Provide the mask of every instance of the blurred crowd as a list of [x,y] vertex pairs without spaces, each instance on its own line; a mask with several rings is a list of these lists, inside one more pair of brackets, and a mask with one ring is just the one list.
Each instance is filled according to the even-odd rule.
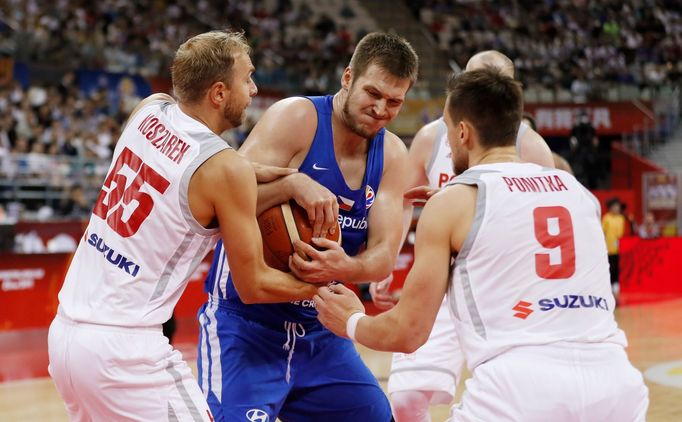
[[413,11],[426,26],[441,49],[460,66],[464,66],[471,55],[481,50],[496,49],[515,59],[518,77],[526,87],[540,86],[545,88],[571,90],[574,101],[584,102],[614,84],[626,84],[655,87],[666,81],[679,81],[682,74],[682,8],[679,0],[533,0],[469,2],[453,0],[418,0],[407,2]]
[[[252,45],[256,80],[262,92],[271,90],[280,95],[301,94],[313,95],[335,91],[356,42],[367,31],[356,17],[353,3],[346,0],[320,5],[308,0],[142,0],[134,2],[119,0],[86,1],[82,0],[8,0],[0,3],[0,197],[0,203],[10,196],[14,181],[24,178],[43,186],[56,186],[66,199],[73,184],[82,183],[88,199],[101,181],[124,121],[140,98],[132,79],[125,76],[115,88],[103,84],[85,92],[78,80],[79,71],[89,69],[155,78],[167,78],[174,48],[191,35],[214,28],[243,29]],[[462,67],[474,52],[495,48],[515,59],[518,75],[526,86],[562,87],[571,91],[576,101],[586,101],[605,83],[652,85],[666,81],[678,81],[682,68],[682,25],[680,1],[606,0],[485,1],[417,0],[406,2],[434,36],[442,51]],[[600,142],[592,126],[578,122],[571,134],[568,159],[581,181],[591,188],[605,184],[604,159],[598,155]],[[2,79],[3,61],[59,70],[52,83],[34,77],[26,86],[11,78]],[[243,127],[225,136],[235,147],[242,143],[256,119],[250,115]],[[55,199],[47,202],[59,209]]]
[[258,64],[257,82],[267,85],[283,84],[283,88],[304,85],[312,91],[327,91],[329,83],[337,83],[331,75],[343,69],[354,47],[354,41],[365,34],[351,33],[343,23],[345,19],[352,19],[355,12],[344,2],[340,2],[334,18],[326,15],[316,15],[305,2],[294,3],[290,0],[263,1],[221,0],[181,1],[155,0],[128,1],[116,0],[89,1],[84,0],[7,0],[0,5],[3,31],[0,31],[0,50],[24,62],[67,64],[74,69],[79,68],[100,69],[112,72],[124,72],[146,76],[167,76],[173,53],[179,44],[194,34],[217,28],[243,29],[254,50],[254,62]]

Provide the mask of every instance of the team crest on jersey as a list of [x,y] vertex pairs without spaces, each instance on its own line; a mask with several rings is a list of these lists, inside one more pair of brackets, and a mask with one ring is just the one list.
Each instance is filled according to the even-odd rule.
[[366,185],[366,209],[369,209],[372,205],[374,201],[375,197],[375,193],[370,185]]

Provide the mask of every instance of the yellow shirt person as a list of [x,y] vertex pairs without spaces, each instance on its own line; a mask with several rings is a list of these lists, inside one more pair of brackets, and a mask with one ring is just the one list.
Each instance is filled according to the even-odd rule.
[[609,255],[617,255],[619,252],[619,239],[624,235],[625,222],[625,218],[620,212],[620,204],[616,203],[618,210],[617,212],[612,212],[610,207],[608,212],[604,215],[602,222],[602,226],[605,236],[608,254]]

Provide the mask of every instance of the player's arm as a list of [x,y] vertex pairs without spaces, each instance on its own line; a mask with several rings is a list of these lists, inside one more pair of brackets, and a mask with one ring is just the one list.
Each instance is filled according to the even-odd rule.
[[543,138],[535,131],[532,128],[528,127],[520,141],[520,149],[519,153],[522,161],[536,164],[550,168],[555,168],[554,159],[551,150]]
[[375,200],[368,214],[368,239],[365,251],[353,257],[348,256],[337,243],[323,238],[314,238],[313,243],[325,250],[320,251],[302,241],[297,241],[294,245],[297,252],[312,259],[308,261],[294,253],[291,268],[300,278],[315,282],[334,280],[353,283],[385,279],[391,272],[395,262],[401,237],[403,196],[405,189],[405,181],[404,174],[407,163],[407,150],[402,140],[387,131],[384,137],[384,170]]
[[437,192],[438,188],[429,186],[427,171],[433,155],[434,147],[439,131],[440,120],[437,120],[422,127],[417,133],[410,146],[408,157],[409,174],[406,189],[405,198],[407,203],[423,203],[431,196]]
[[[425,343],[427,339],[446,291],[452,251],[460,248],[471,225],[475,208],[475,189],[467,186],[457,185],[435,195],[426,205],[419,220],[415,248],[415,262],[406,279],[404,290],[400,300],[394,308],[375,317],[363,317],[358,323],[355,333],[355,339],[360,343],[372,349],[386,351],[397,351],[411,353]],[[346,326],[347,320],[355,312],[365,312],[362,304],[352,291],[342,286],[335,285],[318,289],[315,299],[319,319],[325,326],[338,335],[347,337]],[[459,206],[453,207],[453,202]]]
[[219,225],[235,287],[242,301],[246,303],[273,303],[310,298],[315,293],[315,286],[301,281],[288,274],[271,268],[265,264],[263,255],[262,242],[256,218],[256,202],[257,194],[254,170],[248,161],[231,149],[219,153],[208,160],[195,172],[190,183],[190,204],[203,206],[192,206],[193,213],[200,223],[211,221],[207,217],[216,216]]
[[[272,166],[297,168],[303,160],[309,149],[317,127],[317,117],[315,108],[310,100],[303,98],[288,98],[272,105],[259,120],[239,152],[253,162]],[[258,198],[257,211],[258,215],[269,208],[293,198],[300,205],[306,209],[313,228],[313,235],[318,236],[335,226],[338,216],[338,203],[335,195],[326,188],[302,173],[294,173],[271,182],[258,184]]]
[[[430,193],[435,191],[428,186],[428,178],[427,171],[433,152],[435,142],[438,132],[438,120],[422,127],[416,134],[409,148],[408,155],[406,176],[406,190],[403,207],[402,236],[399,245],[399,252],[409,232],[412,222],[414,203],[423,203],[423,198],[428,197]],[[397,298],[389,291],[392,280],[392,273],[385,279],[380,281],[372,282],[369,289],[373,302],[379,309],[385,310],[393,307]]]

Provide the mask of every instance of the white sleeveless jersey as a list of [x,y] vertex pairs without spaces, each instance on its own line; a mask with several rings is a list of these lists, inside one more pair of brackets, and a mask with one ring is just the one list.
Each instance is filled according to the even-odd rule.
[[470,232],[456,258],[448,298],[464,353],[470,369],[513,347],[527,345],[539,345],[560,342],[611,342],[626,346],[625,335],[618,328],[613,315],[615,301],[610,288],[608,260],[600,220],[600,208],[596,199],[572,176],[564,171],[546,169],[534,164],[505,163],[475,166],[455,178],[453,184],[478,185],[475,217]]
[[[441,188],[453,180],[455,176],[453,168],[452,154],[447,135],[447,127],[442,117],[436,121],[437,128],[437,132],[432,151],[431,158],[426,168],[426,172],[429,184],[432,188]],[[520,153],[520,141],[529,126],[521,121],[517,134],[516,143],[517,154]]]
[[207,252],[212,248],[219,237],[219,229],[205,229],[193,218],[188,205],[188,185],[193,172],[206,160],[229,146],[205,126],[182,112],[176,104],[158,101],[143,106],[128,122],[116,146],[111,165],[95,205],[86,231],[75,253],[59,296],[61,311],[74,321],[133,327],[157,325],[168,320],[190,277]]

